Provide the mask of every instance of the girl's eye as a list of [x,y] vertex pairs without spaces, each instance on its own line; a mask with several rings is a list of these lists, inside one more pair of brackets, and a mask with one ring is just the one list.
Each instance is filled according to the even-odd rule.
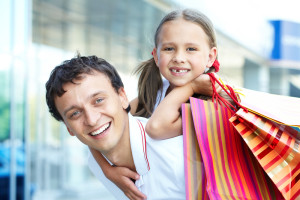
[[165,51],[171,51],[175,48],[169,47],[164,48]]
[[191,48],[187,48],[187,51],[196,51],[196,48],[195,48],[189,47]]

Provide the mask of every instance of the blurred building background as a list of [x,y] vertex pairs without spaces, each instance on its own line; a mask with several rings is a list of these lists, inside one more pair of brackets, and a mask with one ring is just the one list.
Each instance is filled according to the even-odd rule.
[[[59,64],[64,60],[72,58],[78,50],[83,55],[96,55],[104,58],[113,63],[120,72],[130,99],[136,97],[136,76],[131,74],[140,61],[150,58],[153,45],[153,34],[160,20],[166,13],[175,8],[192,7],[204,12],[213,22],[216,28],[222,77],[232,84],[251,89],[289,96],[300,97],[300,26],[298,22],[276,19],[272,20],[263,18],[259,15],[264,10],[255,9],[256,5],[248,5],[250,1],[245,0],[241,1],[234,0],[218,1],[199,0],[195,1],[163,0],[5,0],[0,0],[1,9],[0,16],[1,27],[0,40],[0,81],[1,85],[0,96],[0,200],[7,200],[53,200],[113,199],[107,191],[91,174],[86,164],[87,148],[68,134],[64,126],[53,119],[48,112],[45,100],[45,83],[53,67]],[[233,11],[236,7],[240,8]]]

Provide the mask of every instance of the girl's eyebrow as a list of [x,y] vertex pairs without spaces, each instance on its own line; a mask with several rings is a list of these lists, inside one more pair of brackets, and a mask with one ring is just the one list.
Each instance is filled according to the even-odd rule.
[[[185,45],[198,46],[200,46],[200,44],[191,42],[189,43],[185,43]],[[174,45],[176,43],[172,42],[164,42],[166,43],[162,43],[162,46],[170,45]]]
[[175,43],[172,42],[165,42],[160,44],[162,44],[162,46],[168,45],[171,45]]
[[200,44],[196,43],[186,43],[186,45],[196,46],[200,46]]

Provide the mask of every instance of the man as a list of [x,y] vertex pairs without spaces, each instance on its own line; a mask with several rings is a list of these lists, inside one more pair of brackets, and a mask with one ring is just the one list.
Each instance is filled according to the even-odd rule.
[[[147,119],[134,117],[128,113],[130,109],[129,103],[120,77],[114,68],[104,60],[100,59],[95,56],[83,57],[78,57],[64,62],[53,70],[46,84],[46,98],[50,113],[59,121],[63,121],[72,136],[76,136],[81,142],[102,153],[105,157],[112,165],[126,167],[136,172],[140,175],[140,179],[134,182],[138,189],[146,195],[148,199],[185,199],[185,187],[182,136],[180,136],[165,140],[153,140],[146,134],[144,129]],[[118,199],[128,199],[121,190],[114,185],[111,181],[106,178],[94,158],[91,155],[88,160],[90,169],[95,175],[112,193]]]

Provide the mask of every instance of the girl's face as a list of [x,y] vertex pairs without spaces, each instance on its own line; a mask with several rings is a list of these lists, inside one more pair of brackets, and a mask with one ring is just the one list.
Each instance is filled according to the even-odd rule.
[[208,42],[208,38],[200,25],[180,18],[175,20],[167,22],[163,25],[159,34],[157,47],[154,48],[153,55],[156,63],[162,75],[170,82],[171,88],[184,85],[191,81],[200,75],[204,73],[205,69],[211,67],[215,59],[216,59],[217,51],[216,47],[210,48]]

